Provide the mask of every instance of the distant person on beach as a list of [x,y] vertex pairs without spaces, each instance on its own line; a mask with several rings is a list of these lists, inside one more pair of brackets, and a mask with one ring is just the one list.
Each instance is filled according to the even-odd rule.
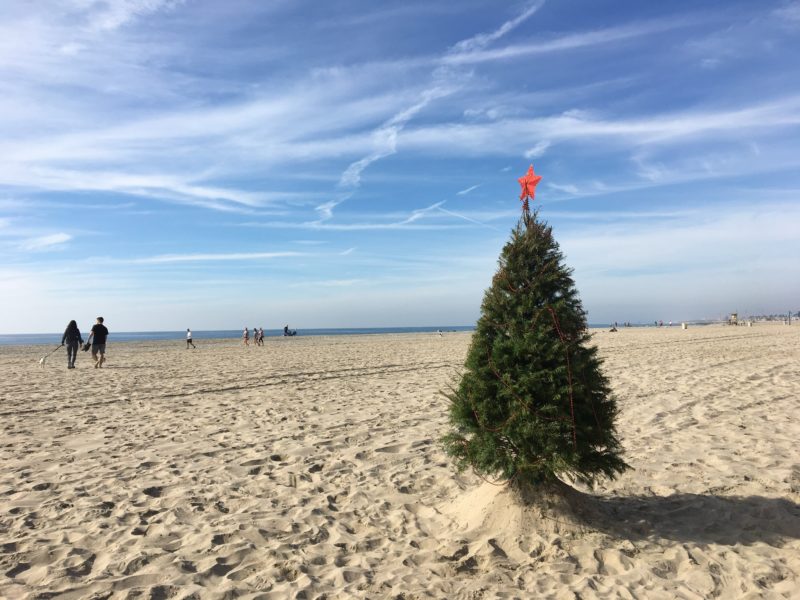
[[247,327],[245,327],[243,331],[242,338],[243,336],[243,342],[245,346],[249,346],[249,331]]
[[104,325],[104,317],[97,317],[96,323],[92,328],[89,336],[87,342],[91,344],[91,351],[92,357],[95,361],[95,368],[101,368],[105,360],[106,342],[109,331]]
[[187,327],[186,340],[186,346],[187,350],[191,345],[192,349],[197,347],[193,344],[192,334],[191,330]]
[[66,344],[68,363],[68,369],[72,369],[75,368],[75,362],[78,350],[78,349],[84,342],[76,322],[75,320],[71,320],[68,324],[66,329],[62,337],[61,343],[62,347]]
[[294,336],[298,333],[297,332],[296,330],[290,331],[288,325],[284,325],[283,335],[286,336]]
[[263,328],[259,328],[258,333],[258,338],[260,347],[261,346],[263,346],[264,342],[264,335]]

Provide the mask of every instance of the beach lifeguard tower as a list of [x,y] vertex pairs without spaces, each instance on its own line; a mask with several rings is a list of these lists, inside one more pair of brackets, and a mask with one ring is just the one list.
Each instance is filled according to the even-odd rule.
[[731,313],[727,323],[730,325],[734,325],[734,326],[738,325],[738,314],[736,313]]

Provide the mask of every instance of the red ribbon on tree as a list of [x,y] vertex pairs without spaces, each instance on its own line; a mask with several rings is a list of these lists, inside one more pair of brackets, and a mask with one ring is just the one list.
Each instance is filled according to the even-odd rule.
[[529,199],[534,199],[536,187],[542,178],[540,175],[536,175],[532,164],[531,164],[525,176],[518,179],[518,181],[522,188],[520,199],[523,203],[523,211],[527,212],[529,209]]

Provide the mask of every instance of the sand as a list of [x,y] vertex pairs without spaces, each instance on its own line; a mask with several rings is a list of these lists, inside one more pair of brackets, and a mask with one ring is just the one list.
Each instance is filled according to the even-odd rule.
[[800,326],[758,324],[753,327],[631,329],[594,333],[621,408],[619,430],[632,471],[590,490],[580,487],[585,511],[582,522],[553,520],[519,504],[506,488],[485,483],[471,473],[456,474],[437,441],[445,431],[447,401],[440,394],[464,361],[471,334],[461,333],[267,339],[264,348],[244,348],[232,341],[195,340],[197,350],[185,350],[183,342],[110,343],[107,366],[97,371],[83,352],[73,371],[60,351],[39,368],[43,347],[0,347],[0,598],[606,598],[800,598],[800,420]]

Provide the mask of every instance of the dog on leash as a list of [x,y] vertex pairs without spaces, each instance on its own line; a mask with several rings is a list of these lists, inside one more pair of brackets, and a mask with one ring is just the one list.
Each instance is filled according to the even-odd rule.
[[44,355],[39,359],[39,367],[43,369],[45,368],[47,359],[55,352],[64,345],[62,344],[55,348],[51,351]]

